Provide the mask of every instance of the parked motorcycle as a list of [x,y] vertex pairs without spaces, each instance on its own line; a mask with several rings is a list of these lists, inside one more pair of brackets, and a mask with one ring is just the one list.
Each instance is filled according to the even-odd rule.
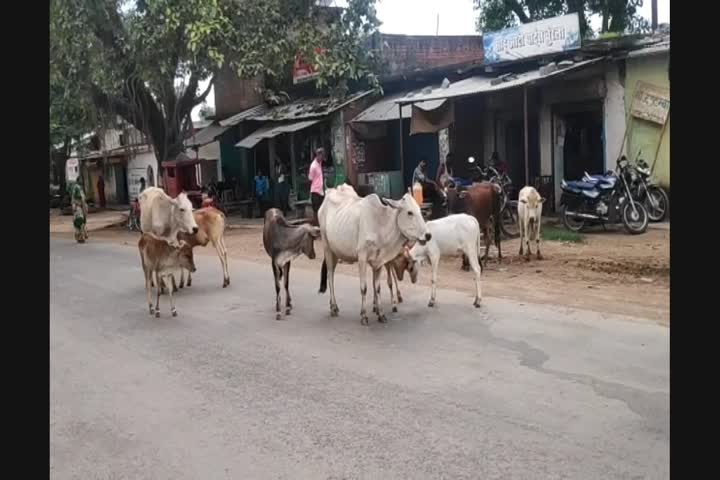
[[586,173],[581,181],[570,181],[562,180],[561,214],[565,227],[572,231],[579,231],[588,224],[599,224],[604,225],[622,223],[627,232],[631,234],[640,234],[646,231],[648,224],[648,213],[642,203],[633,198],[631,186],[638,175],[624,156],[618,162],[616,172],[610,172],[606,175],[590,175]]
[[468,160],[471,179],[465,179],[458,177],[450,177],[449,181],[449,185],[462,190],[476,182],[487,181],[499,185],[501,190],[501,219],[500,226],[502,235],[506,238],[515,238],[519,237],[519,233],[517,219],[517,200],[509,200],[512,189],[512,181],[508,175],[504,172],[500,173],[495,167],[489,166],[484,169],[475,163],[474,157],[469,157]]
[[130,231],[134,231],[141,232],[140,221],[140,209],[139,202],[137,198],[136,198],[131,201],[131,207],[130,211],[128,215],[128,219],[127,226]]
[[650,222],[662,222],[667,216],[669,209],[669,198],[666,192],[658,185],[653,177],[649,165],[642,159],[640,159],[641,151],[639,151],[635,163],[635,170],[637,175],[630,187],[633,196],[636,201],[642,202],[647,211]]

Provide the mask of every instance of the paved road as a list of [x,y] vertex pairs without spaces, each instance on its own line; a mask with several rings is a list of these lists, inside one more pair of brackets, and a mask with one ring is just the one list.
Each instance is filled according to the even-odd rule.
[[77,245],[67,240],[51,240],[51,313],[50,334],[51,372],[51,479],[423,479],[427,478],[518,479],[660,479],[669,478],[669,329],[651,324],[581,311],[517,303],[488,297],[480,311],[471,307],[471,296],[440,290],[438,310],[426,308],[428,290],[404,286],[406,301],[387,324],[359,325],[359,283],[352,277],[337,277],[340,318],[329,318],[327,297],[316,294],[320,272],[292,271],[295,311],[287,321],[274,321],[271,270],[248,262],[231,261],[232,286],[223,291],[218,259],[199,255],[195,285],[178,297],[179,318],[171,318],[165,302],[160,320],[147,316],[137,249],[96,243]]

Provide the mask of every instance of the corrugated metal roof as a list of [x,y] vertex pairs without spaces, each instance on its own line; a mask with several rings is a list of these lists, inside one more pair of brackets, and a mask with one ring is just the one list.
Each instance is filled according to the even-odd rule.
[[410,103],[459,97],[502,90],[517,87],[526,84],[560,75],[601,61],[605,57],[601,57],[579,62],[542,76],[539,69],[515,74],[506,81],[497,82],[497,77],[481,76],[475,76],[452,84],[447,88],[436,88],[427,93],[411,93],[402,98],[395,100],[395,103]]
[[252,117],[256,115],[262,115],[270,109],[266,104],[263,103],[243,111],[237,114],[227,118],[219,122],[221,126],[233,126],[238,124],[243,121],[248,120]]
[[264,126],[241,140],[235,147],[252,148],[264,139],[272,138],[283,133],[289,133],[301,130],[311,126],[321,121],[321,119],[317,119],[281,124],[273,124]]
[[199,147],[215,141],[216,138],[221,135],[231,127],[229,126],[222,126],[216,123],[213,123],[194,135],[185,140],[185,145],[188,147]]
[[282,121],[306,119],[323,117],[373,92],[371,91],[364,91],[349,96],[343,99],[339,99],[328,97],[301,99],[288,104],[274,107],[265,113],[258,115],[253,115],[251,119],[261,121]]
[[[351,122],[377,122],[397,120],[399,119],[397,100],[405,96],[410,92],[403,92],[391,95],[382,98],[378,101],[356,116]],[[425,110],[433,110],[441,106],[445,101],[445,99],[417,103],[416,106]],[[411,118],[411,105],[404,105],[402,108],[402,114],[403,118]]]
[[669,53],[670,47],[670,41],[668,40],[667,42],[663,42],[659,44],[651,46],[637,50],[632,51],[627,54],[627,58],[632,58],[641,57],[645,56]]

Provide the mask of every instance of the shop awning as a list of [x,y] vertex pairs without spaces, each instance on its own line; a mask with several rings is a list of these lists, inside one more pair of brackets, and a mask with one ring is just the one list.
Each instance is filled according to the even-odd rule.
[[525,72],[498,77],[482,76],[475,76],[452,84],[445,88],[437,88],[425,93],[412,93],[396,100],[395,104],[403,104],[416,103],[460,97],[503,90],[528,84],[547,79],[590,66],[604,59],[604,56],[571,64],[564,67],[561,62],[556,70],[548,72],[544,69],[536,69]]
[[[406,96],[409,92],[403,92],[396,94],[387,96],[379,100],[355,117],[351,123],[368,122],[383,122],[387,121],[398,120],[399,116],[397,100]],[[446,99],[442,99],[425,102],[420,102],[414,105],[417,107],[429,111],[437,109],[445,103]],[[402,115],[404,119],[411,118],[411,105],[404,105],[402,108]]]
[[258,105],[250,108],[225,119],[219,122],[221,126],[225,126],[230,127],[237,125],[243,121],[252,119],[252,117],[265,114],[270,109],[264,102]]
[[200,147],[212,142],[230,128],[230,126],[222,126],[216,123],[213,123],[192,136],[185,140],[185,145],[188,147]]
[[281,134],[295,132],[309,127],[321,121],[323,119],[313,119],[315,120],[310,120],[281,124],[273,124],[264,126],[244,138],[238,143],[235,146],[249,149],[254,147],[262,140],[275,137]]

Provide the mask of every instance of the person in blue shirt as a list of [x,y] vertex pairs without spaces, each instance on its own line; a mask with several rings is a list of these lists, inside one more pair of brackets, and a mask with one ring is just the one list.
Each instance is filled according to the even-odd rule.
[[267,176],[263,173],[261,169],[259,169],[254,179],[255,191],[255,197],[258,207],[260,210],[260,215],[264,216],[267,205],[269,198],[269,180]]

